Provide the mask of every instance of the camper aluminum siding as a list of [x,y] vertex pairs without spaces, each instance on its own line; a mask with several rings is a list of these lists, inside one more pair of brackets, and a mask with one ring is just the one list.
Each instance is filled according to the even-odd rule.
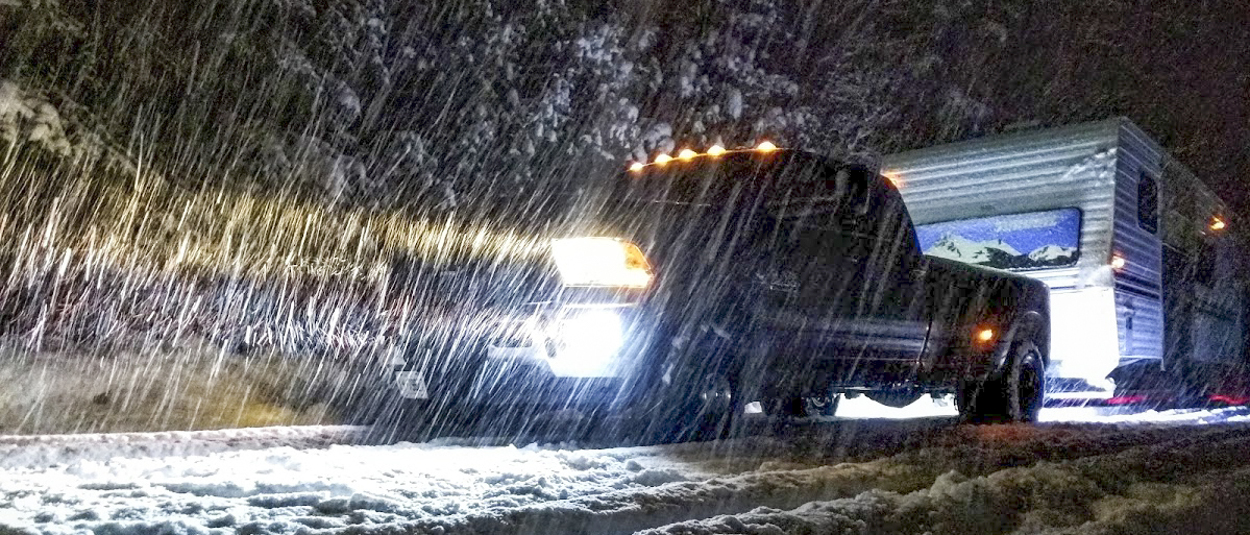
[[[916,224],[921,227],[930,223],[1071,208],[1080,210],[1079,256],[1072,266],[1029,270],[1022,272],[1046,282],[1052,291],[1052,343],[1050,377],[1095,387],[1105,387],[1104,377],[1123,360],[1160,359],[1162,355],[1161,245],[1157,234],[1139,220],[1138,192],[1142,175],[1159,182],[1161,150],[1127,119],[1116,119],[1059,128],[995,136],[894,155],[883,160],[883,172],[896,180]],[[1113,254],[1127,261],[1119,272],[1110,267]]]
[[[1119,146],[1116,153],[1116,199],[1114,223],[1113,253],[1128,258],[1127,266],[1114,274],[1121,363],[1144,359],[1162,360],[1163,355],[1163,305],[1162,248],[1163,218],[1161,214],[1163,188],[1161,184],[1163,163],[1167,156],[1159,146],[1134,124],[1126,119],[1121,118],[1110,121],[1118,124]],[[1152,195],[1153,201],[1146,200]]]
[[[1167,321],[1165,340],[1165,359],[1169,365],[1186,362],[1205,363],[1243,364],[1248,310],[1245,306],[1247,290],[1247,236],[1243,221],[1236,220],[1226,205],[1187,168],[1172,158],[1166,158],[1163,168],[1163,186],[1165,314]],[[1222,226],[1212,227],[1217,220]]]

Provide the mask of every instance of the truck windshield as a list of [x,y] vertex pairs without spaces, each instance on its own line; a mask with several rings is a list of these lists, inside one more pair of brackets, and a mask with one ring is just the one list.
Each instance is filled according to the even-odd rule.
[[1079,247],[1081,212],[1076,207],[1053,210],[989,216],[917,225],[916,232],[922,251],[928,255],[989,267],[1012,270],[1033,270],[1071,266],[1077,262],[1080,252]]
[[787,151],[769,154],[745,152],[728,154],[720,158],[677,161],[624,174],[617,182],[603,219],[614,220],[632,234],[653,235],[706,236],[717,229],[728,228],[749,239],[765,239],[779,231],[789,237],[808,235],[855,237],[880,241],[869,245],[918,257],[914,234],[901,198],[884,177],[867,167],[830,160],[804,153]]

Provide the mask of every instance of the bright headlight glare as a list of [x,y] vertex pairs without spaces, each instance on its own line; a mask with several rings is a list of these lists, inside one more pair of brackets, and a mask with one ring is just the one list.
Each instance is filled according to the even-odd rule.
[[597,311],[588,311],[563,319],[560,326],[559,340],[566,349],[576,354],[586,355],[609,356],[619,350],[623,339],[623,330],[619,316],[612,311],[601,310]]
[[647,287],[653,279],[649,263],[639,248],[633,243],[613,238],[572,238],[552,240],[552,252],[558,270],[565,285],[574,286],[604,286],[642,288]]

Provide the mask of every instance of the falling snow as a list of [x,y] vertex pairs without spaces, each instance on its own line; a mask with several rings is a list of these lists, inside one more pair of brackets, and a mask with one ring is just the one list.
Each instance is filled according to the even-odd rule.
[[[462,437],[392,443],[373,428],[330,424],[395,421],[389,357],[418,340],[440,355],[460,350],[492,321],[486,311],[501,301],[525,301],[515,286],[566,210],[625,164],[688,147],[749,146],[760,140],[871,162],[884,153],[960,139],[1020,124],[1058,124],[1130,111],[1244,207],[1246,103],[1208,95],[1245,95],[1246,24],[1205,2],[1143,15],[1131,1],[1030,6],[1025,2],[696,2],[678,11],[639,1],[626,10],[558,0],[526,5],[490,0],[424,5],[386,0],[119,3],[0,0],[0,262],[0,482],[0,533],[934,533],[1036,533],[1243,532],[1250,492],[1246,408],[1131,411],[1060,408],[1044,410],[1040,426],[957,426],[949,399],[892,412],[858,398],[844,400],[837,419],[781,423],[758,416],[727,440],[683,445],[636,445],[577,431],[571,443],[534,435],[525,411],[449,418],[509,421]],[[1073,168],[1098,170],[1107,154]],[[1048,51],[1025,67],[1012,61]]]

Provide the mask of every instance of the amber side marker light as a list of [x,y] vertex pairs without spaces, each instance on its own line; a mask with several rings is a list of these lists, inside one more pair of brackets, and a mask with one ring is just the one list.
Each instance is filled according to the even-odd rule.
[[1218,217],[1213,217],[1209,227],[1213,231],[1219,231],[1224,230],[1227,226],[1225,221]]
[[994,339],[995,333],[993,329],[986,328],[981,330],[976,333],[976,338],[978,342],[984,343],[988,343]]
[[1118,255],[1114,255],[1111,259],[1110,264],[1113,269],[1118,271],[1124,269],[1127,264],[1126,258]]

